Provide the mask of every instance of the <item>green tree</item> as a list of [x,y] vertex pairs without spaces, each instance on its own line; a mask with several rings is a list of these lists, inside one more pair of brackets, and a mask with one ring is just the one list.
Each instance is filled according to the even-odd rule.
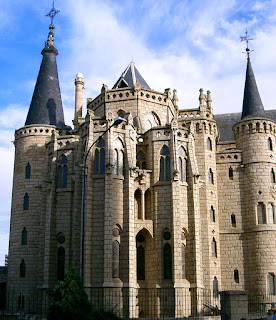
[[66,274],[64,280],[60,284],[58,288],[54,290],[53,300],[48,313],[48,320],[88,320],[92,319],[91,314],[91,305],[89,301],[88,302],[88,297],[84,290],[79,277],[72,268],[69,268]]

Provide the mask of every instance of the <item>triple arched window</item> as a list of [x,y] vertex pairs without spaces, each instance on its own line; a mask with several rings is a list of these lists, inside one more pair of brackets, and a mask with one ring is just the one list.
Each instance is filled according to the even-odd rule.
[[117,138],[114,143],[114,147],[113,166],[113,173],[117,175],[123,175],[124,161],[123,145],[122,141],[118,138]]
[[58,163],[58,174],[57,187],[60,188],[67,188],[67,181],[68,169],[67,165],[68,161],[66,156],[64,155],[63,155],[59,158]]
[[165,145],[164,145],[161,150],[160,153],[160,171],[159,180],[162,181],[170,181],[171,176],[170,161],[170,153],[169,148]]
[[103,138],[100,138],[96,145],[94,161],[94,174],[104,174],[105,172],[105,142]]
[[179,178],[180,181],[185,182],[187,181],[187,155],[185,149],[181,146],[178,150],[178,156],[179,154],[178,160]]

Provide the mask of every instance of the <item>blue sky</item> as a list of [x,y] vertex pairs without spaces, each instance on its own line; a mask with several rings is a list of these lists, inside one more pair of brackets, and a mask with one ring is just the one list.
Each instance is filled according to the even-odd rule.
[[[77,0],[55,0],[55,7],[61,11],[55,18],[55,45],[59,52],[57,59],[62,96],[67,124],[71,125],[74,103],[74,78],[78,72],[83,72],[85,80],[85,98],[94,97],[98,94],[103,83],[111,87],[131,60],[135,61],[137,68],[151,87],[159,92],[169,87],[178,90],[179,108],[192,108],[198,106],[198,89],[211,90],[214,113],[241,112],[246,64],[246,58],[243,52],[246,44],[240,42],[240,35],[244,35],[246,27],[254,40],[250,45],[253,50],[252,63],[261,96],[266,109],[276,108],[274,96],[276,73],[276,63],[274,47],[276,40],[276,1],[204,0],[119,0]],[[32,95],[41,60],[41,51],[47,38],[49,21],[44,15],[50,11],[52,0],[0,0],[0,28],[0,69],[1,75],[0,98],[0,147],[1,157],[0,174],[1,180],[0,207],[0,265],[4,264],[4,256],[7,252],[14,148],[12,143],[14,130],[23,126]]]

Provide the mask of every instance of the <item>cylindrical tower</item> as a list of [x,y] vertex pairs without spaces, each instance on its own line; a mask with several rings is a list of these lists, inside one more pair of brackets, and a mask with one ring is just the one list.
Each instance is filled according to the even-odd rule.
[[78,73],[76,76],[75,81],[75,111],[74,122],[74,126],[78,126],[78,118],[81,117],[82,117],[82,113],[83,97],[84,79],[83,75],[82,73]]

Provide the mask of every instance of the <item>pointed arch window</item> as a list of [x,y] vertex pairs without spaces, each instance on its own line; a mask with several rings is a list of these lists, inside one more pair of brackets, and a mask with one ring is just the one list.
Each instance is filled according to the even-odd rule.
[[60,246],[57,251],[57,280],[62,280],[64,279],[65,269],[65,249],[61,246]]
[[215,239],[214,236],[211,243],[211,247],[212,255],[213,257],[217,257],[217,244]]
[[229,173],[228,173],[230,181],[231,180],[233,180],[233,169],[230,165],[229,169]]
[[165,243],[165,244],[163,247],[163,263],[164,279],[172,279],[172,249],[170,244],[169,243]]
[[212,184],[214,184],[214,179],[213,172],[211,168],[209,168],[208,175],[208,182]]
[[218,281],[216,275],[213,280],[213,297],[218,297],[219,292],[218,287]]
[[94,161],[94,174],[104,174],[105,172],[105,142],[103,138],[100,138],[96,145]]
[[25,227],[24,227],[22,231],[21,240],[21,245],[27,245],[27,241],[28,233]]
[[31,175],[31,166],[29,162],[28,162],[25,168],[25,179],[30,179]]
[[123,145],[122,141],[118,138],[117,138],[114,143],[115,151],[114,149],[113,167],[113,173],[117,175],[123,175],[124,161]]
[[137,280],[145,280],[145,250],[143,246],[141,245],[139,245],[137,249]]
[[120,245],[118,241],[116,239],[112,244],[112,277],[115,278],[119,278],[120,262]]
[[274,205],[273,203],[269,203],[267,209],[268,213],[267,211],[267,223],[270,224],[275,224],[275,210]]
[[271,137],[269,137],[268,140],[268,149],[269,151],[273,151],[273,145]]
[[265,211],[265,207],[264,203],[260,202],[257,205],[257,212],[258,224],[265,224],[266,222]]
[[23,210],[29,210],[29,197],[28,193],[25,193],[23,203]]
[[26,275],[26,265],[24,260],[23,258],[20,264],[20,277],[25,277]]
[[180,181],[185,182],[187,181],[187,155],[185,149],[181,146],[178,150],[179,157],[178,160],[179,177]]
[[162,181],[170,181],[171,176],[170,169],[170,154],[169,149],[168,147],[164,145],[161,150],[160,153],[160,173],[159,180]]
[[60,188],[67,188],[67,181],[68,169],[67,165],[68,161],[67,157],[64,155],[63,155],[59,158],[58,163],[58,172],[57,187]]
[[136,159],[137,159],[136,162],[136,166],[140,169],[146,169],[146,158],[143,152],[143,151],[140,150],[137,154]]
[[276,182],[275,173],[274,168],[271,168],[270,177],[271,175],[271,183],[275,184]]
[[212,142],[210,137],[208,137],[206,142],[207,144],[207,150],[212,151]]
[[153,112],[148,116],[148,117],[145,123],[145,131],[147,131],[153,127],[158,126],[160,125],[160,121],[157,115]]
[[145,219],[148,219],[146,220],[152,219],[151,201],[151,193],[150,189],[147,189],[145,193]]
[[209,215],[210,213],[210,220],[211,222],[215,222],[215,211],[212,205],[210,208]]

